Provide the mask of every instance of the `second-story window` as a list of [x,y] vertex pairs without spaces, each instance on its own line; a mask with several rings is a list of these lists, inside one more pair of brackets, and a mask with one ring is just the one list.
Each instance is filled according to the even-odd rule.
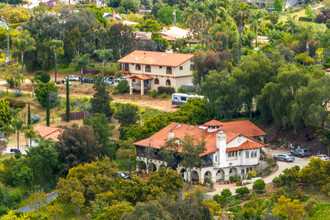
[[150,65],[146,65],[145,70],[147,72],[151,72],[151,66]]
[[135,69],[137,70],[141,70],[141,68],[140,64],[136,64]]
[[167,67],[166,70],[167,75],[168,74],[172,74],[172,67]]
[[246,158],[249,158],[249,151],[246,151]]
[[180,65],[179,70],[183,70],[183,66],[181,66]]

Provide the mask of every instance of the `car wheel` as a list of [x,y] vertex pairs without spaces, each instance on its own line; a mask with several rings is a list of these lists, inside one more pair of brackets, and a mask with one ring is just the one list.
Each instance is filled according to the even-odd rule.
[[301,158],[303,158],[303,156],[301,155],[298,156]]
[[284,162],[287,162],[287,159],[284,159]]

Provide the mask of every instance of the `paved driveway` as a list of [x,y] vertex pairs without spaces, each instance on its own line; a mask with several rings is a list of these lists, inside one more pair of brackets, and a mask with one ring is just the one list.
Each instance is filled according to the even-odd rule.
[[[30,212],[34,210],[34,208],[31,209],[29,205],[28,205],[26,206],[25,206],[21,208],[16,210],[16,211],[20,211],[21,212],[26,213]],[[48,203],[54,199],[58,196],[58,193],[56,192],[54,192],[52,193],[48,195],[47,195],[46,199],[47,197],[47,203]]]

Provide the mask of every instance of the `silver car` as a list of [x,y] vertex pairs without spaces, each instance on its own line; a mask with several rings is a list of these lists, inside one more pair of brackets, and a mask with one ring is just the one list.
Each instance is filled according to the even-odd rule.
[[290,154],[286,154],[288,153],[284,154],[280,154],[275,156],[275,159],[279,161],[292,162],[295,160],[295,157]]
[[323,154],[321,154],[319,155],[313,156],[316,158],[321,158],[321,160],[325,161],[329,161],[329,157]]

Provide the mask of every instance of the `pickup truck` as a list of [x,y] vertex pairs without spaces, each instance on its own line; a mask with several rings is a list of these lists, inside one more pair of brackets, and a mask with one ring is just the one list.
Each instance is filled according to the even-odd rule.
[[302,149],[298,148],[298,149],[291,150],[291,155],[300,157],[301,158],[306,157],[310,157],[311,155],[310,151],[306,149]]
[[70,80],[68,81],[79,81],[80,79],[80,78],[74,75],[70,75],[65,78]]

